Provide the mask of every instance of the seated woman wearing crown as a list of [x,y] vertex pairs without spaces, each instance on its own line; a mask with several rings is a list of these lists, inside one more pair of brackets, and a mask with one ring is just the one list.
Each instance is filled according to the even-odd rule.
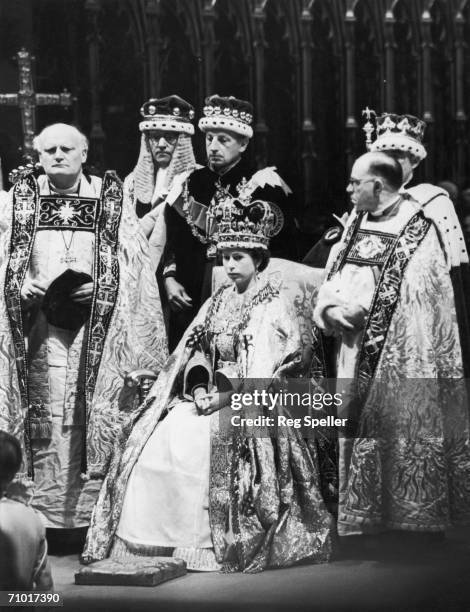
[[82,560],[87,563],[108,557],[130,561],[133,555],[171,555],[185,560],[189,569],[210,571],[221,569],[255,572],[270,567],[288,566],[300,561],[323,562],[329,559],[331,519],[320,492],[318,461],[315,451],[293,427],[281,437],[249,437],[241,427],[223,427],[234,413],[229,401],[235,390],[246,392],[255,379],[266,379],[275,385],[289,377],[309,376],[309,361],[294,307],[280,291],[281,283],[263,273],[269,259],[268,245],[274,217],[267,202],[228,198],[219,204],[216,214],[218,223],[217,248],[229,279],[202,307],[158,377],[125,444],[117,450],[95,508]]

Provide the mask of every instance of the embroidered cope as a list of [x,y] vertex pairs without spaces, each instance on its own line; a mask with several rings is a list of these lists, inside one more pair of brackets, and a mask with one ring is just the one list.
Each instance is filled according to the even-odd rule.
[[[16,435],[23,445],[24,469],[18,479],[27,486],[35,485],[32,504],[43,516],[48,527],[71,528],[87,525],[100,482],[106,472],[114,439],[135,411],[134,391],[126,388],[124,378],[129,371],[138,368],[149,368],[158,371],[166,357],[166,339],[157,285],[150,267],[147,246],[140,233],[134,211],[122,203],[122,190],[117,178],[107,172],[104,179],[82,177],[76,194],[51,194],[47,178],[43,175],[37,182],[30,176],[19,182],[9,195],[10,222],[0,239],[0,345],[0,426]],[[21,307],[20,293],[24,280],[35,279],[46,287],[67,268],[87,273],[94,279],[90,319],[74,333],[48,324],[39,304],[26,310]]]
[[[320,290],[315,313],[316,322],[326,333],[331,333],[325,311],[331,306],[362,309],[365,323],[354,331],[341,333],[337,355],[338,390],[343,392],[343,405],[340,416],[348,418],[348,427],[341,432],[340,445],[338,529],[340,535],[368,533],[385,529],[398,529],[420,531],[441,531],[453,524],[470,521],[470,455],[468,401],[463,376],[462,350],[456,313],[456,302],[446,259],[436,228],[412,200],[402,201],[397,214],[390,218],[373,220],[353,214],[349,220],[327,280]],[[364,232],[371,230],[386,233],[384,252],[374,246]]]

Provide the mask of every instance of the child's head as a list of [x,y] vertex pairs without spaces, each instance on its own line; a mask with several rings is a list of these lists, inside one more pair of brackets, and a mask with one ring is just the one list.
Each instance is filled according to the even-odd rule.
[[2,495],[20,468],[22,461],[22,456],[20,444],[16,438],[6,432],[0,430],[0,495]]

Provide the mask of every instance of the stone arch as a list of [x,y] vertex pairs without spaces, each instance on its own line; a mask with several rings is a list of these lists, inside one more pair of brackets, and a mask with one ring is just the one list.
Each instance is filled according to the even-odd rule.
[[390,0],[383,16],[387,27],[389,20],[394,19],[390,24],[391,36],[389,43],[393,45],[393,67],[394,87],[392,104],[389,109],[385,105],[379,110],[388,112],[409,113],[419,115],[421,111],[419,75],[420,69],[420,44],[419,30],[413,15],[412,6],[404,0]]
[[[383,88],[384,68],[382,59],[383,41],[383,27],[377,9],[379,5],[369,0],[361,0],[355,7],[356,26],[355,31],[355,79],[361,85],[355,89],[355,98],[356,116],[360,121],[362,109],[368,106],[372,108],[381,108],[383,104]],[[356,155],[364,152],[364,142],[357,142]]]
[[290,176],[285,176],[287,180],[297,185],[301,184],[299,163],[292,164],[292,157],[298,162],[300,155],[300,141],[297,127],[300,123],[299,95],[299,68],[298,59],[292,53],[296,41],[292,39],[293,33],[289,25],[286,3],[269,2],[266,7],[265,38],[266,43],[265,52],[265,72],[264,76],[265,98],[265,117],[268,130],[267,150],[268,154],[267,163],[277,165],[286,174],[286,168],[290,168]]
[[197,15],[195,11],[194,3],[189,2],[169,0],[163,0],[161,4],[160,23],[160,31],[164,39],[161,49],[160,61],[161,77],[161,95],[167,95],[173,93],[177,93],[194,104],[197,109],[201,103],[202,93],[202,84],[201,49],[200,45],[201,35],[201,30]]
[[232,95],[245,99],[251,99],[251,86],[252,66],[251,47],[252,43],[250,29],[245,20],[243,6],[237,6],[229,0],[218,0],[216,7],[216,13],[217,17],[214,26],[217,45],[215,52],[215,72],[214,76],[215,92],[221,95]]
[[452,113],[454,84],[453,67],[454,58],[449,41],[449,31],[452,21],[449,3],[438,0],[424,0],[421,4],[420,25],[422,48],[422,98],[423,108],[422,117],[427,123],[427,129],[426,140],[428,155],[421,168],[421,172],[426,176],[434,175],[436,180],[447,179],[452,180],[453,172],[453,141],[455,137]]
[[[312,102],[313,120],[315,127],[315,156],[314,197],[316,201],[310,214],[325,216],[325,224],[331,224],[331,212],[343,213],[345,204],[344,175],[346,166],[344,125],[345,103],[344,70],[344,33],[342,27],[342,17],[335,6],[327,0],[313,3],[311,11],[312,19],[310,28],[313,47],[312,52]],[[313,216],[308,223],[315,224]]]

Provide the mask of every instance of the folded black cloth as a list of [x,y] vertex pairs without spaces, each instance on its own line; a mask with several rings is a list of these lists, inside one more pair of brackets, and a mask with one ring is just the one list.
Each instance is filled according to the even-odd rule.
[[321,238],[309,251],[302,261],[302,263],[311,267],[324,268],[326,265],[332,246],[338,242],[341,238],[343,230],[343,227],[339,226],[333,226],[326,231]]
[[91,304],[82,304],[74,302],[70,296],[72,291],[82,285],[93,281],[92,277],[88,274],[70,269],[67,269],[51,283],[45,294],[42,305],[42,309],[46,316],[48,323],[60,328],[72,331],[79,329],[89,318],[91,310]]

